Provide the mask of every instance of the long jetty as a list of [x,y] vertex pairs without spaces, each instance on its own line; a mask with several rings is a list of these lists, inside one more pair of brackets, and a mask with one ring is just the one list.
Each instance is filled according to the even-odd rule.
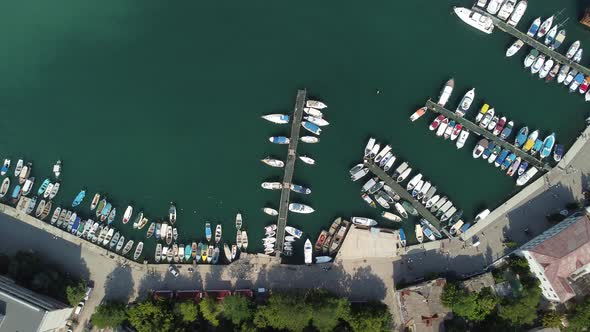
[[293,177],[295,164],[297,157],[297,149],[301,128],[301,124],[306,97],[306,90],[298,90],[295,105],[294,112],[292,116],[291,134],[288,149],[288,153],[285,165],[283,178],[278,219],[276,248],[278,258],[283,251],[283,248],[285,236],[285,229],[287,222],[288,209],[290,201],[290,185],[291,187]]
[[453,238],[453,236],[449,233],[441,226],[441,222],[427,209],[419,202],[404,188],[392,178],[382,169],[377,165],[371,162],[365,163],[365,164],[370,171],[376,176],[383,181],[389,186],[403,199],[409,202],[417,211],[421,216],[429,222],[441,232],[449,238]]
[[542,169],[549,170],[552,168],[547,164],[542,162],[536,158],[504,140],[499,137],[494,135],[486,129],[480,127],[476,124],[464,118],[459,116],[455,113],[446,109],[428,99],[426,106],[433,111],[439,113],[452,120],[459,123],[470,131],[484,137],[505,149],[509,150],[522,159],[527,161],[529,164]]
[[495,26],[501,30],[521,40],[530,46],[550,57],[561,64],[569,65],[570,67],[587,76],[590,76],[590,69],[579,64],[568,58],[564,55],[550,48],[543,43],[534,38],[529,36],[525,33],[522,32],[515,27],[510,25],[506,22],[490,14],[478,7],[475,6],[471,9],[492,19]]

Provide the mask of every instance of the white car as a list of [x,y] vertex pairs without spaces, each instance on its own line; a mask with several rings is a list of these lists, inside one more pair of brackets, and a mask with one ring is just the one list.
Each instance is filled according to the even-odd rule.
[[85,304],[85,301],[81,301],[77,306],[74,311],[74,315],[77,316],[80,314]]
[[169,272],[175,277],[178,277],[179,276],[179,272],[177,268],[173,265],[170,265],[168,268]]
[[86,301],[90,298],[89,297],[93,290],[93,288],[89,286],[89,288],[88,286],[84,297],[84,301]]

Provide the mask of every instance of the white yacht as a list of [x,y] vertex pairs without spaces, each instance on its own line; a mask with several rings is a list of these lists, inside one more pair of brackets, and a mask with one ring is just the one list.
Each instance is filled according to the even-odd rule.
[[518,39],[507,49],[506,53],[506,57],[510,57],[517,53],[524,45],[524,43],[522,40]]
[[516,26],[522,18],[527,8],[528,4],[526,0],[520,0],[516,5],[513,12],[508,21],[508,24],[512,26]]
[[506,0],[502,5],[498,13],[498,18],[499,18],[505,21],[509,18],[513,11],[514,11],[515,7],[516,0]]
[[278,190],[282,189],[282,184],[279,182],[264,182],[261,184],[262,188],[270,190]]
[[494,27],[492,19],[486,16],[463,7],[455,7],[454,10],[458,17],[466,23],[471,26],[487,34],[492,34]]
[[266,115],[262,116],[262,118],[273,123],[280,124],[285,124],[289,122],[289,117],[288,115],[280,114],[268,114],[270,115]]

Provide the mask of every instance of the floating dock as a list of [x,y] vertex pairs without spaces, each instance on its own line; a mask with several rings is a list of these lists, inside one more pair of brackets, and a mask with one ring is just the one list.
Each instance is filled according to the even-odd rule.
[[[563,54],[551,49],[542,42],[522,32],[515,27],[508,24],[504,21],[490,14],[481,8],[474,6],[472,10],[491,18],[495,26],[499,29],[521,40],[528,45],[536,49],[540,52],[543,53],[561,64],[569,65],[570,67],[587,76],[590,76],[590,69],[579,64],[569,59]],[[560,46],[566,50],[565,45]]]
[[288,154],[285,164],[280,201],[276,236],[277,240],[275,245],[277,256],[278,258],[283,251],[283,248],[285,236],[285,229],[287,222],[288,209],[290,201],[290,185],[291,187],[293,177],[295,164],[297,157],[297,148],[300,134],[302,117],[306,99],[306,90],[298,90],[296,99],[294,112],[292,116],[292,120],[290,142],[288,146]]
[[526,161],[531,165],[535,166],[535,167],[549,171],[552,168],[547,164],[542,162],[538,159],[520,149],[497,136],[494,135],[486,129],[480,127],[476,124],[452,112],[429,100],[428,99],[426,106],[431,110],[437,113],[439,113],[450,119],[460,124],[471,132],[483,137],[508,150],[512,152],[517,156]]
[[376,176],[383,181],[389,186],[403,199],[409,202],[417,211],[420,215],[438,229],[441,233],[445,234],[449,239],[454,237],[449,233],[441,226],[441,222],[427,209],[419,202],[404,188],[392,178],[382,169],[377,165],[371,162],[366,162],[365,164],[368,169]]

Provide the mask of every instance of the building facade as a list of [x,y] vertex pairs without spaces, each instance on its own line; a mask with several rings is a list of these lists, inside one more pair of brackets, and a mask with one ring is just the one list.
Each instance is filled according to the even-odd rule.
[[560,302],[565,302],[577,295],[589,294],[590,286],[590,221],[587,210],[585,213],[577,213],[564,220],[523,245],[517,253],[527,259],[531,271],[540,282],[540,287],[545,298],[551,301]]

